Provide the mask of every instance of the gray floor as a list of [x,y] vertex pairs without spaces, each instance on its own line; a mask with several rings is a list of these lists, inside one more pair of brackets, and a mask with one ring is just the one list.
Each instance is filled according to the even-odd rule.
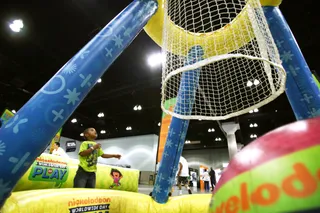
[[[151,191],[152,193],[153,187],[152,185],[139,185],[138,190],[139,193],[150,195],[149,194]],[[195,187],[193,188],[191,188],[193,194],[211,194],[211,192],[207,192],[201,191]],[[179,196],[179,190],[177,186],[174,186],[174,191],[172,195],[173,196]],[[182,187],[182,193],[183,195],[188,194],[188,192],[186,188],[184,187]]]

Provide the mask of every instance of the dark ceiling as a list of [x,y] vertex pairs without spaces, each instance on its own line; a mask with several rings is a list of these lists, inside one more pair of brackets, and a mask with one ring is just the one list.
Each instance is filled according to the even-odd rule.
[[[3,0],[0,4],[0,112],[6,108],[18,110],[35,93],[79,50],[104,26],[132,1],[129,0],[120,0],[116,1],[104,0],[89,1],[85,0],[43,1]],[[143,31],[135,40],[116,61],[104,75],[101,83],[97,85],[64,126],[62,135],[70,138],[81,139],[79,135],[84,128],[94,126],[99,132],[106,129],[106,134],[102,134],[99,138],[107,138],[146,134],[159,134],[160,127],[158,126],[161,116],[160,102],[161,68],[150,68],[146,61],[148,55],[161,50]],[[319,71],[317,52],[320,48],[319,42],[315,40],[320,37],[320,31],[318,27],[319,13],[314,1],[305,1],[302,8],[301,1],[294,1],[284,0],[280,7],[292,30],[311,69]],[[235,120],[240,123],[241,130],[237,132],[237,140],[247,145],[251,140],[250,135],[255,133],[259,136],[275,128],[293,121],[295,119],[285,94],[261,109],[257,113],[247,114],[231,120]],[[188,140],[202,141],[197,145],[186,145],[184,149],[226,147],[226,140],[217,122],[209,121],[191,121],[187,136]],[[9,30],[8,23],[17,18],[22,19],[24,23],[23,33],[14,33]],[[140,111],[134,111],[133,107],[138,104],[144,108]],[[104,112],[105,118],[96,117],[99,112]],[[253,128],[249,127],[250,123],[257,123],[259,127]],[[79,122],[71,123],[71,118],[76,118]],[[208,132],[208,128],[215,128],[215,132]],[[131,126],[133,130],[127,131],[126,126]],[[218,137],[222,138],[221,142],[214,141]]]

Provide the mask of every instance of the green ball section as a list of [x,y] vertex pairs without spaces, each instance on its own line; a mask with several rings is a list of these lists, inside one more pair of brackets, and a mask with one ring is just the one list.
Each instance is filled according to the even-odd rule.
[[[13,191],[21,191],[39,189],[66,188],[73,188],[73,180],[75,176],[78,166],[79,160],[64,158],[48,154],[43,154],[39,157],[38,157],[21,179],[19,181]],[[101,189],[110,189],[126,191],[138,192],[139,170],[116,167],[105,165],[97,164],[96,188]],[[121,174],[120,184],[115,183],[111,172],[117,172]]]
[[316,159],[320,152],[320,146],[315,146],[280,157],[259,166],[249,171],[239,175],[229,181],[218,190],[213,197],[209,212],[214,213],[259,213],[282,212],[291,212],[316,208],[320,208],[320,189],[319,185],[320,179],[320,161]]

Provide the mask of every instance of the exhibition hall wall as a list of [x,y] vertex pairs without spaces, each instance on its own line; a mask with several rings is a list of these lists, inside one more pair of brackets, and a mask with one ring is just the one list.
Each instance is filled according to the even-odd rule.
[[221,167],[229,162],[229,158],[228,149],[226,148],[224,149],[213,149],[193,150],[184,150],[182,154],[183,157],[188,161],[189,165],[190,168],[199,169],[200,165],[203,165],[209,167],[213,167],[213,169],[220,167]]
[[[118,164],[125,165],[129,165],[133,168],[142,171],[154,171],[155,169],[157,148],[158,142],[158,135],[145,135],[143,136],[138,136],[117,138],[113,139],[97,140],[97,142],[101,143],[103,149],[105,153],[110,154],[120,154],[123,156],[121,160],[115,159],[107,159],[99,158],[98,162],[100,163],[113,165]],[[71,158],[78,159],[78,154],[81,143],[78,141],[76,141],[77,147],[74,152],[67,152],[67,155]],[[73,141],[75,140],[64,137],[61,137],[60,142],[61,148],[66,149],[65,145],[67,141]],[[49,147],[48,147],[45,152],[49,152]]]

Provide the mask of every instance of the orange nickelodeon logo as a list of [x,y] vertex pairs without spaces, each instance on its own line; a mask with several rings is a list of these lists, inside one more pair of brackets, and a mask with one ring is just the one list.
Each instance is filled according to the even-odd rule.
[[[268,207],[276,204],[280,197],[282,193],[292,198],[299,198],[301,199],[306,198],[314,194],[317,190],[318,185],[318,181],[320,181],[320,168],[317,172],[315,176],[312,175],[306,166],[302,163],[297,163],[293,165],[294,173],[286,177],[282,180],[281,184],[277,185],[273,183],[264,183],[260,185],[251,192],[248,191],[247,183],[242,183],[240,186],[240,196],[232,196],[215,208],[211,213],[236,213],[240,211],[249,211],[253,205],[262,206]],[[297,187],[297,182],[300,182],[300,187]],[[268,194],[268,196],[264,195]]]

